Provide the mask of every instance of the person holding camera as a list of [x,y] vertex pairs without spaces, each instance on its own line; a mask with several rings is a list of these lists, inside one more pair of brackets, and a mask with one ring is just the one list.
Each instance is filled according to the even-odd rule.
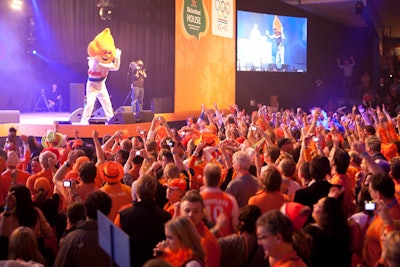
[[99,190],[95,184],[95,180],[97,173],[97,168],[95,164],[91,162],[84,162],[80,167],[78,171],[78,176],[81,182],[77,183],[73,180],[64,180],[65,175],[70,171],[72,167],[79,155],[77,151],[71,151],[68,155],[67,161],[58,169],[53,178],[53,182],[58,191],[64,198],[67,206],[69,206],[71,203],[80,201],[85,202],[90,194],[91,193]]
[[143,110],[144,90],[144,81],[147,77],[147,76],[143,61],[139,59],[140,60],[134,61],[129,65],[132,77],[131,90],[132,88],[132,100],[131,104],[133,113],[134,112],[138,112],[137,113]]

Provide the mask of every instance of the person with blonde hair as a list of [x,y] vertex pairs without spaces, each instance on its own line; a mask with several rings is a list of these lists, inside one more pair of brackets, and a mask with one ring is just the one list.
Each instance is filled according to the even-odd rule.
[[165,223],[165,230],[166,240],[157,244],[156,248],[154,250],[155,255],[158,256],[173,266],[199,267],[204,266],[204,252],[201,245],[201,239],[193,223],[185,217],[177,217]]
[[[42,266],[45,264],[45,260],[40,252],[38,247],[37,240],[31,228],[22,226],[15,229],[12,233],[9,240],[9,250],[8,259],[7,263],[11,265],[11,261],[16,261],[20,262],[21,266]],[[29,265],[21,265],[25,262],[29,263]],[[16,264],[12,266],[17,266]]]

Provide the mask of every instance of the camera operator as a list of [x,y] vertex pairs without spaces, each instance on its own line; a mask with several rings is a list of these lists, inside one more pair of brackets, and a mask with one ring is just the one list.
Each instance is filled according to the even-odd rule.
[[132,88],[132,100],[131,104],[133,113],[134,112],[139,112],[143,110],[144,90],[144,81],[147,77],[147,76],[143,61],[139,59],[135,62],[131,62],[130,66],[130,69],[132,77],[131,90]]

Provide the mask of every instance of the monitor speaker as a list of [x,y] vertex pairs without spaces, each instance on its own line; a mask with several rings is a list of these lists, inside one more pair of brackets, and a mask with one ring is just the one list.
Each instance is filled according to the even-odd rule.
[[143,110],[136,114],[136,118],[137,122],[151,122],[153,120],[154,116],[154,112],[151,110]]
[[120,106],[119,108],[115,110],[116,115],[117,113],[121,113],[125,112],[128,113],[132,113],[132,107],[130,106]]
[[92,117],[106,117],[105,113],[102,107],[99,108],[93,112]]
[[69,121],[72,122],[80,122],[82,117],[83,111],[85,109],[81,108],[78,108],[69,115]]
[[132,124],[136,123],[136,120],[134,114],[131,112],[118,112],[120,113],[116,113],[108,122],[108,124]]
[[18,110],[0,110],[0,123],[19,123],[20,121],[20,111]]

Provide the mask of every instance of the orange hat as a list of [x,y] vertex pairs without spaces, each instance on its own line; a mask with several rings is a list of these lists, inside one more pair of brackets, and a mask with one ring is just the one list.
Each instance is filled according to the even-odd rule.
[[105,163],[101,166],[100,175],[103,180],[110,183],[115,183],[121,181],[123,177],[124,173],[124,171],[122,165],[118,163],[113,161],[110,161]]
[[218,145],[220,141],[217,135],[216,135],[212,133],[204,133],[199,137],[194,140],[194,145],[197,146],[201,141],[205,142],[207,146],[216,146]]
[[281,207],[280,211],[288,217],[292,222],[295,230],[299,230],[303,227],[309,216],[311,212],[311,209],[307,206],[305,206],[295,202],[285,202]]
[[179,178],[175,178],[168,181],[169,182],[164,183],[164,186],[169,188],[172,189],[176,190],[178,189],[182,191],[186,191],[187,185],[186,181],[183,179]]
[[71,142],[73,142],[72,149],[79,148],[84,146],[84,142],[80,139],[76,139]]
[[46,192],[50,192],[48,191],[52,188],[51,187],[50,183],[48,179],[44,177],[40,177],[35,181],[34,186],[34,190],[35,192],[39,192],[41,189],[45,191]]
[[282,28],[283,28],[282,24],[278,17],[278,16],[275,15],[274,17],[273,24],[273,29],[275,29],[279,32],[282,32]]
[[82,156],[78,157],[75,161],[74,166],[73,164],[73,169],[74,169],[78,170],[81,165],[85,162],[90,162],[90,159],[86,156]]

